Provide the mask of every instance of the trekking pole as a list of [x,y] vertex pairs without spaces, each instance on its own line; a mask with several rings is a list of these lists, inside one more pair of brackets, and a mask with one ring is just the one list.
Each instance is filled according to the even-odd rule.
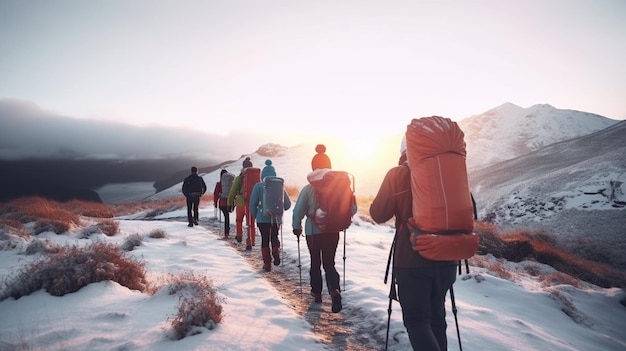
[[459,345],[459,351],[462,351],[462,347],[460,333],[457,315],[457,310],[454,296],[453,287],[451,284],[450,289],[450,295],[451,299],[452,309],[454,315],[457,332],[457,334]]
[[[397,299],[397,295],[395,287],[395,274],[392,269],[391,279],[391,283],[389,296],[388,315],[387,327],[386,336],[385,350],[387,350],[389,337],[390,323],[390,319],[392,311],[392,300]],[[390,247],[390,251],[387,264],[384,280],[384,284],[387,283],[389,271],[391,264],[394,249],[397,236],[397,231]]]
[[302,277],[301,270],[302,272],[301,265],[300,244],[300,235],[298,235],[297,238],[298,256],[298,263],[299,273],[300,295],[302,299]]
[[[221,210],[217,210],[218,216],[219,220],[218,218],[219,227],[218,234],[221,234],[222,232],[222,212]],[[219,203],[218,206],[219,208]]]
[[389,338],[390,324],[390,319],[392,312],[392,303],[394,299],[397,299],[397,293],[395,287],[395,273],[392,271],[391,283],[389,296],[388,315],[387,326],[386,335],[385,350],[387,351]]
[[343,257],[343,291],[345,291],[345,287],[346,271],[346,231],[344,228],[344,238]]

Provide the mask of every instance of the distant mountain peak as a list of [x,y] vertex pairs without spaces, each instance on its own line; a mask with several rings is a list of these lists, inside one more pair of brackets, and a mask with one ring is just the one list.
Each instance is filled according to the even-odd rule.
[[527,108],[523,108],[508,102],[480,114],[461,120],[458,124],[464,132],[467,146],[467,157],[468,167],[473,169],[518,157],[551,144],[589,134],[608,127],[618,122],[599,115],[579,111],[558,109],[548,104],[537,104]]

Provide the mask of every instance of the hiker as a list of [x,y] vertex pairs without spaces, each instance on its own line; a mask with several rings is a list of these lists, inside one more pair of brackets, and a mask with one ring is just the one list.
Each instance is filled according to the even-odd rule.
[[215,186],[213,195],[214,197],[214,207],[219,208],[224,216],[224,237],[229,239],[230,223],[230,210],[228,204],[228,193],[222,194],[222,191],[228,191],[227,189],[223,189],[222,184],[222,176],[229,172],[225,169],[222,169],[220,173],[220,181],[217,182]]
[[322,144],[318,144],[315,149],[316,153],[312,159],[311,163],[312,167],[312,170],[327,168],[327,169],[331,169],[331,162],[329,157],[326,153],[326,147]]
[[[256,183],[252,191],[249,204],[251,216],[255,218],[262,239],[261,246],[261,251],[263,262],[263,269],[269,272],[271,269],[272,257],[274,266],[280,265],[280,241],[278,237],[279,227],[282,223],[282,215],[270,216],[264,214],[263,203],[264,196],[266,191],[265,186],[263,181],[267,181],[266,177],[276,177],[276,173],[271,160],[267,159],[265,163],[266,164],[261,173],[262,182]],[[283,204],[283,210],[288,210],[291,206],[291,202],[289,197],[283,187],[282,200]]]
[[[243,162],[243,167],[240,173],[233,182],[228,197],[229,209],[231,213],[235,209],[236,217],[236,239],[238,243],[242,243],[243,233],[243,221],[245,217],[247,223],[251,221],[247,216],[246,201],[243,195],[243,187],[244,169],[253,167],[250,157],[246,157]],[[251,244],[248,237],[247,242],[246,250],[251,250]],[[254,225],[248,227],[248,230],[254,234]]]
[[[332,300],[332,312],[337,313],[341,311],[342,307],[342,300],[340,290],[340,277],[338,272],[335,267],[335,260],[336,252],[339,241],[339,232],[322,232],[313,222],[309,217],[314,212],[316,205],[316,200],[313,185],[307,184],[301,190],[293,210],[292,224],[293,232],[298,238],[302,233],[302,219],[307,216],[304,229],[308,249],[311,257],[310,264],[310,279],[311,293],[316,303],[322,303],[322,290],[323,284],[320,266],[324,267],[326,284],[327,288]],[[326,168],[331,169],[330,159],[324,154],[325,148],[321,144],[315,149],[320,151],[313,157],[312,164],[313,171]]]
[[238,243],[242,243],[243,233],[243,221],[245,214],[245,202],[243,196],[241,192],[243,179],[243,168],[239,174],[234,180],[230,190],[227,203],[228,205],[229,212],[233,212],[235,209],[236,217],[236,234],[235,238]]
[[199,215],[199,209],[200,197],[205,193],[207,188],[203,178],[198,175],[198,168],[194,166],[191,169],[191,174],[183,180],[182,192],[186,198],[187,209],[188,225],[190,227],[198,225]]
[[395,216],[396,239],[393,260],[393,275],[396,279],[391,284],[397,284],[399,301],[402,309],[403,321],[412,346],[414,350],[434,351],[447,350],[445,311],[445,297],[456,278],[456,261],[431,261],[424,258],[417,252],[413,250],[412,245],[409,239],[410,233],[407,224],[408,219],[412,217],[412,202],[411,175],[406,156],[406,141],[403,139],[399,164],[388,171],[375,198],[370,206],[370,217],[377,223],[383,223]]

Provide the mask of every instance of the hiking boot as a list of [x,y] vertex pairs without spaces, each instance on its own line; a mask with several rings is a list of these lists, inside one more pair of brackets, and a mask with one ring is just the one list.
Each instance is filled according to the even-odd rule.
[[199,225],[198,221],[196,219],[194,222],[194,225]]
[[262,257],[263,261],[263,268],[266,272],[270,272],[271,270],[271,261],[270,248],[268,247],[264,248],[261,248]]
[[189,227],[193,227],[193,223],[189,223],[188,226]]
[[314,302],[319,303],[323,302],[322,301],[322,297],[321,293],[316,293],[312,291],[311,290],[311,294],[314,298]]
[[274,260],[273,263],[276,266],[280,265],[281,261],[280,254],[280,248],[278,247],[273,247],[272,250],[272,255]]
[[332,302],[332,311],[333,313],[337,313],[341,311],[342,309],[342,300],[340,292],[337,288],[331,292]]
[[236,241],[239,243],[243,242],[242,241],[242,236],[236,236]]
[[252,248],[251,245],[247,245],[245,249],[247,251],[251,251]]

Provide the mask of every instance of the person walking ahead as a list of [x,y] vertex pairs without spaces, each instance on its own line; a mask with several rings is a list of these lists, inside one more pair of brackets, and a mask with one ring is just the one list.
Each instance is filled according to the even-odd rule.
[[224,216],[224,237],[229,239],[230,223],[230,212],[228,204],[228,194],[222,194],[223,190],[221,178],[224,174],[228,172],[226,169],[222,169],[220,173],[220,181],[217,182],[214,189],[214,207],[219,208]]
[[183,180],[182,192],[186,198],[187,208],[188,226],[193,228],[193,225],[198,225],[199,217],[199,209],[200,197],[205,193],[207,188],[203,178],[198,175],[198,168],[194,166],[191,169],[191,174]]
[[[280,242],[278,238],[279,227],[282,223],[282,215],[273,217],[266,216],[263,212],[263,202],[265,190],[263,181],[254,185],[249,202],[251,216],[256,219],[257,226],[262,238],[261,248],[262,258],[264,263],[263,267],[265,271],[271,271],[271,263],[273,257],[273,264],[277,266],[280,265]],[[262,180],[269,176],[276,176],[275,168],[271,165],[271,160],[267,160],[266,165],[263,169],[261,175]],[[288,210],[291,206],[291,202],[287,193],[283,189],[283,209]]]
[[[335,267],[335,260],[336,252],[339,241],[339,232],[322,232],[313,222],[309,217],[313,215],[316,207],[316,199],[314,189],[311,184],[307,184],[302,188],[293,210],[292,225],[294,235],[299,237],[302,233],[302,219],[307,216],[305,223],[305,230],[307,246],[311,257],[310,268],[310,276],[311,294],[314,298],[314,301],[318,303],[322,302],[322,291],[323,285],[321,267],[324,267],[326,284],[329,293],[332,299],[332,312],[337,313],[342,310],[342,299],[340,291],[340,277],[338,272]],[[325,168],[331,169],[330,160],[328,157],[318,158],[313,157],[312,166],[313,171]]]
[[456,262],[440,261],[433,261],[423,258],[418,252],[413,250],[410,240],[410,234],[407,224],[408,219],[412,217],[412,204],[411,173],[406,161],[406,144],[403,140],[399,165],[389,170],[386,175],[375,198],[370,207],[371,218],[377,223],[383,223],[395,216],[396,240],[394,249],[393,264],[394,275],[398,286],[398,296],[402,311],[404,325],[406,329],[413,349],[422,351],[440,351],[447,350],[445,299],[446,294],[456,279]]

